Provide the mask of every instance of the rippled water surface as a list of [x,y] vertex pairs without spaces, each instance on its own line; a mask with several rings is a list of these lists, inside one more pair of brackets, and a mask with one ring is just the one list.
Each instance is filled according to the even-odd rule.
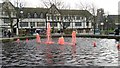
[[[113,39],[104,39],[86,38],[77,38],[77,44],[76,46],[66,45],[58,45],[57,43],[52,45],[40,44],[36,43],[36,40],[29,40],[29,41],[27,44],[25,41],[21,41],[19,44],[15,42],[6,43],[2,44],[2,65],[5,66],[12,66],[16,65],[21,66],[36,66],[53,65],[60,65],[77,66],[86,66],[90,65],[101,66],[118,66],[118,51],[116,47],[116,41]],[[67,42],[71,42],[71,38],[65,38],[66,43]],[[96,42],[97,46],[98,47],[93,47],[93,42]],[[58,38],[54,38],[53,41],[57,42]],[[46,39],[42,39],[43,42]]]

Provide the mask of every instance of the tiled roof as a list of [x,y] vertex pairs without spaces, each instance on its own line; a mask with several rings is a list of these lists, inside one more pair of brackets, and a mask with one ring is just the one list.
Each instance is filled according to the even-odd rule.
[[38,13],[37,14],[39,17],[42,12],[45,17],[45,15],[48,9],[46,8],[23,8],[22,11],[23,9],[23,13],[26,18],[28,15],[28,13],[30,13],[32,17],[34,14],[34,13]]
[[[13,6],[11,7],[15,7],[14,8],[16,7],[9,1],[8,2],[9,4]],[[2,5],[6,4],[7,2],[3,2]]]
[[[20,9],[19,10],[19,13],[21,9],[23,11],[23,15],[25,19],[26,18],[28,17],[28,13],[30,13],[31,17],[34,17],[35,12],[38,16],[39,19],[42,12],[43,14],[43,18],[45,18],[46,14],[46,12],[47,14],[50,8],[34,8],[24,7]],[[56,9],[60,12],[61,15],[73,15],[86,16],[91,16],[92,15],[89,11],[85,10],[76,10],[62,9],[57,9],[58,8],[54,5],[53,5],[50,7],[55,6],[55,10]],[[16,7],[14,7],[14,6],[10,1],[9,3],[15,8],[15,10],[19,9]],[[5,2],[1,3],[4,4],[7,2]],[[20,13],[19,17],[21,15]],[[1,4],[0,5],[1,7]]]
[[87,10],[60,10],[61,14],[64,15],[81,15],[79,16],[91,15]]
[[[60,11],[61,15],[73,15],[86,16],[91,16],[92,15],[89,11],[85,10],[71,10],[63,9],[58,10]],[[24,15],[26,18],[29,12],[33,17],[34,13],[37,13],[39,16],[42,12],[44,15],[48,12],[49,9],[45,8],[23,8]]]

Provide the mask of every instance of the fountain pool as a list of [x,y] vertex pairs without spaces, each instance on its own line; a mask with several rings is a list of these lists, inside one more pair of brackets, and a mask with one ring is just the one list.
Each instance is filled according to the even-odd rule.
[[[2,65],[5,66],[36,66],[53,65],[59,65],[76,66],[86,66],[90,65],[99,66],[118,66],[118,53],[119,53],[116,47],[117,44],[115,40],[113,39],[103,39],[89,38],[85,38],[77,37],[76,40],[77,45],[73,46],[69,45],[49,44],[44,44],[36,43],[36,39],[30,40],[27,42],[24,40],[23,40],[18,43],[17,42],[1,43],[2,45]],[[64,38],[66,42],[71,42],[71,38],[67,37]],[[57,42],[58,38],[53,38],[51,39],[55,42]],[[93,42],[96,42],[96,47],[93,46]],[[46,39],[41,39],[41,41],[44,41]]]

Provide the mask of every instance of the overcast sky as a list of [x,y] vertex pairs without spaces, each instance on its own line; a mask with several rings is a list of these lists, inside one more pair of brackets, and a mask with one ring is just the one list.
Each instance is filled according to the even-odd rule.
[[[96,8],[103,8],[105,11],[105,13],[110,14],[118,14],[118,3],[120,0],[62,0],[63,1],[65,5],[70,5],[68,6],[72,9],[78,8],[79,7],[75,4],[80,4],[80,1],[84,4],[85,3],[94,3],[96,6]],[[41,1],[43,0],[19,0],[20,1],[25,3],[25,6],[30,7],[42,7],[43,5]],[[14,5],[16,3],[14,2],[18,0],[15,0],[10,0]],[[0,0],[1,2],[3,1],[1,0]]]

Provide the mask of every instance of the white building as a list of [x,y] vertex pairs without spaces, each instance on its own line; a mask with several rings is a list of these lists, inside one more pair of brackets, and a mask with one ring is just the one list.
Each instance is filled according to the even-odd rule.
[[[18,14],[19,21],[18,25],[19,31],[21,30],[25,31],[24,30],[26,31],[27,29],[28,33],[32,26],[33,31],[34,30],[39,29],[43,28],[41,29],[46,29],[46,25],[49,21],[51,25],[51,29],[52,27],[55,31],[55,32],[61,29],[72,30],[77,30],[78,32],[82,32],[84,31],[89,32],[92,27],[92,23],[91,20],[92,14],[86,10],[76,10],[62,9],[58,9],[54,4],[49,8],[28,8],[22,7],[24,8],[19,8],[19,16]],[[9,1],[9,5],[11,5],[10,8],[15,10],[16,12],[12,11],[15,12],[10,14],[13,14],[11,15],[14,23],[15,25],[17,22],[17,18],[15,13],[18,12],[16,10],[16,6],[15,8]],[[4,12],[3,10],[2,13],[2,22],[0,22],[0,23],[4,23],[3,24],[8,26],[5,28],[9,27],[9,23],[6,23],[7,19],[8,21],[9,19],[7,15],[5,17]],[[16,24],[15,27],[16,29]],[[16,32],[15,30],[14,32]],[[3,25],[2,26],[3,28]]]
[[83,32],[83,30],[86,30],[88,33],[89,31],[92,27],[92,23],[90,19],[93,16],[86,10],[75,10],[61,9],[57,9],[57,7],[53,4],[50,8],[46,9],[47,8],[24,8],[20,10],[24,13],[20,14],[22,15],[21,18],[20,26],[18,27],[25,28],[31,28],[31,24],[32,25],[34,29],[41,28],[46,28],[47,21],[48,23],[49,21],[52,27],[53,29],[53,26],[55,30],[64,29],[62,28],[71,30],[77,30],[81,32]]

